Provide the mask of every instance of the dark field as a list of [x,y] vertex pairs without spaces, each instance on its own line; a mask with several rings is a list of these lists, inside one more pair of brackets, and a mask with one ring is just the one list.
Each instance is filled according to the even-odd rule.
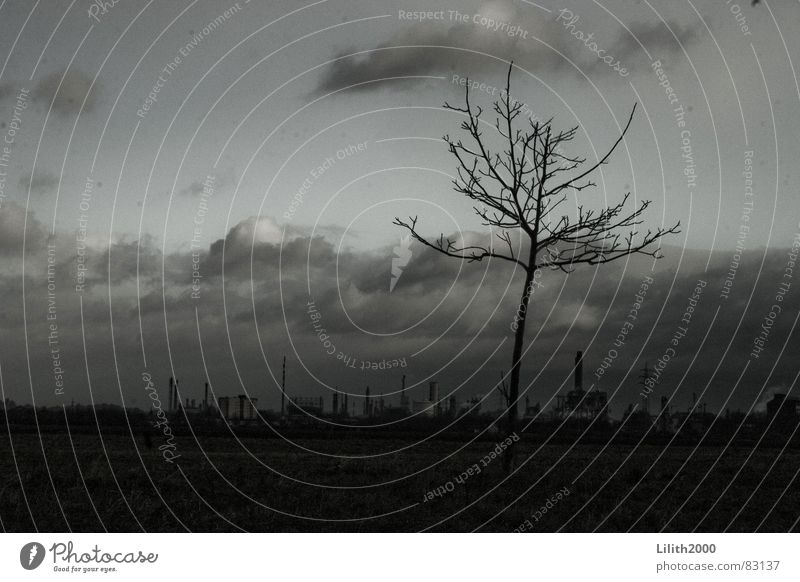
[[[495,440],[467,444],[440,440],[418,444],[388,440],[301,440],[292,444],[275,439],[203,437],[199,444],[191,437],[178,438],[176,464],[164,463],[154,440],[150,449],[141,438],[137,439],[138,454],[129,437],[82,435],[38,434],[13,434],[13,457],[7,434],[0,439],[0,518],[5,531],[420,531],[513,531],[529,519],[528,531],[749,531],[797,531],[800,499],[796,476],[800,465],[800,450],[705,447],[622,446],[560,445],[542,447],[524,440],[519,444],[520,464],[515,475],[505,478],[499,458],[482,465],[480,460],[495,447]],[[566,488],[570,490],[535,520],[532,514]],[[476,463],[481,470],[470,475],[464,473]],[[425,496],[440,486],[442,494]]]

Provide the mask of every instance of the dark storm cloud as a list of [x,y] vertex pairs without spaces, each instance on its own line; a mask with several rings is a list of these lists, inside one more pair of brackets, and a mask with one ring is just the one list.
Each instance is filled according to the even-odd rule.
[[[514,18],[515,10],[508,8],[505,18],[525,33],[525,38],[491,31],[473,22],[448,26],[418,25],[400,32],[392,40],[368,50],[354,48],[341,52],[327,69],[316,87],[316,95],[347,88],[358,91],[370,91],[398,84],[397,80],[391,81],[392,85],[376,80],[395,77],[444,75],[451,73],[473,76],[498,69],[497,59],[512,60],[521,67],[535,72],[552,71],[572,75],[577,73],[570,60],[581,68],[604,74],[616,74],[613,69],[594,56],[578,37],[574,38],[561,22],[550,21],[536,22]],[[640,44],[659,55],[677,53],[699,39],[698,27],[667,23],[637,23],[617,33],[616,40],[610,41],[607,53],[627,65],[643,55]],[[592,32],[592,26],[579,20],[575,29],[585,34]],[[399,83],[417,83],[421,79],[405,79]],[[597,34],[592,34],[598,44],[602,43]]]
[[[402,371],[414,379],[436,371],[444,387],[464,382],[501,342],[506,346],[468,383],[462,396],[485,391],[500,369],[508,369],[511,324],[523,279],[505,262],[461,264],[416,244],[397,284],[390,293],[393,251],[390,246],[369,252],[338,248],[336,241],[295,232],[281,244],[282,229],[269,217],[243,220],[201,254],[199,296],[192,298],[194,261],[190,252],[177,252],[164,256],[154,240],[122,241],[91,249],[81,324],[78,298],[74,291],[75,255],[60,245],[57,288],[58,322],[65,348],[64,359],[75,378],[83,373],[81,346],[84,332],[97,399],[114,399],[112,370],[118,365],[126,382],[136,377],[140,364],[140,319],[151,370],[168,370],[166,337],[176,373],[189,384],[202,386],[206,369],[223,392],[242,389],[240,381],[270,406],[259,339],[272,366],[286,352],[310,371],[293,370],[294,385],[309,395],[325,393],[308,372],[336,386],[391,383],[392,374],[350,370],[325,352],[316,335],[307,309],[311,300],[337,350],[367,360],[407,356],[429,346]],[[785,273],[786,250],[747,251],[737,271],[729,300],[720,299],[722,284],[728,274],[732,253],[714,253],[707,271],[708,252],[665,247],[665,257],[651,273],[651,261],[643,257],[598,268],[585,267],[568,276],[558,272],[545,272],[535,292],[528,338],[537,338],[525,361],[525,383],[541,374],[530,395],[545,402],[569,377],[574,349],[585,350],[587,382],[597,382],[593,374],[612,348],[619,354],[599,382],[610,393],[622,384],[615,411],[636,400],[638,371],[647,359],[652,367],[664,354],[684,317],[699,279],[706,283],[685,335],[664,372],[655,397],[668,396],[679,386],[677,402],[709,388],[703,400],[718,408],[731,393],[730,408],[749,407],[763,385],[789,384],[796,365],[782,359],[771,378],[768,372],[788,338],[787,353],[798,352],[798,336],[789,334],[800,300],[790,293],[781,303],[783,311],[770,332],[767,352],[752,361],[746,379],[732,392]],[[31,252],[26,289],[29,342],[36,381],[46,383],[47,285],[45,252]],[[0,278],[6,302],[0,308],[0,323],[9,337],[22,337],[20,273],[6,272]],[[623,347],[614,343],[646,276],[654,279]],[[6,345],[14,374],[22,374],[20,342]],[[12,209],[19,224],[21,208],[8,205],[0,219]],[[79,379],[74,381],[76,394],[84,388]],[[19,245],[19,232],[7,242]],[[110,349],[112,331],[117,354]]]
[[634,57],[641,52],[642,44],[656,59],[667,53],[677,53],[699,40],[700,25],[683,26],[673,22],[657,22],[649,23],[641,22],[630,26],[628,31],[622,30],[611,52],[623,58]]
[[0,209],[0,255],[21,255],[23,239],[26,239],[26,250],[30,252],[35,251],[44,247],[47,234],[42,224],[34,217],[32,212],[28,212],[21,206],[13,202],[6,202]]
[[52,73],[41,79],[36,85],[33,91],[33,99],[45,107],[51,107],[55,113],[63,115],[73,115],[80,112],[82,105],[85,112],[93,110],[97,101],[97,84],[92,88],[92,78],[78,70],[70,69]]
[[[473,25],[456,25],[445,31],[427,28],[403,32],[395,36],[391,42],[382,44],[363,54],[347,56],[365,49],[353,49],[338,54],[334,63],[328,66],[315,91],[319,95],[346,88],[357,91],[371,91],[386,87],[388,83],[401,84],[418,83],[422,79],[399,79],[383,82],[374,82],[380,79],[403,77],[443,75],[452,72],[463,73],[468,70],[471,74],[494,67],[499,59],[509,60],[514,57],[517,39],[499,35],[493,38],[478,34],[482,32]],[[537,67],[556,67],[556,57],[553,53],[543,51],[536,56]],[[482,57],[473,51],[480,51],[488,56]]]
[[19,187],[25,194],[30,189],[31,193],[36,194],[41,194],[48,193],[55,190],[59,184],[59,180],[58,176],[46,170],[38,170],[31,175],[27,173],[19,179]]

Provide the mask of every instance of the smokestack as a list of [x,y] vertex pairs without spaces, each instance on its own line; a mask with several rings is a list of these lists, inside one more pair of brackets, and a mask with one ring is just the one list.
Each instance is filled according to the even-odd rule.
[[438,402],[438,382],[432,380],[429,384],[429,402]]
[[370,390],[368,385],[366,389],[363,410],[363,412],[365,416],[370,416],[370,403],[371,405],[370,398]]
[[343,412],[345,416],[349,416],[349,394],[345,392],[344,397],[344,408]]
[[172,410],[173,409],[174,397],[174,378],[170,376],[169,381],[169,401],[168,410]]
[[338,392],[334,391],[332,398],[332,410],[333,414],[338,414],[339,412]]
[[439,402],[438,382],[432,380],[429,384],[429,401],[435,404],[434,411],[434,415],[437,416],[441,413],[441,406]]
[[178,410],[180,403],[179,380],[175,377],[174,386],[173,409]]
[[574,376],[574,386],[575,390],[583,390],[583,378],[582,355],[582,351],[577,351],[575,359]]
[[281,389],[282,393],[281,398],[281,415],[285,417],[285,389],[286,367],[286,356],[283,357],[282,378],[282,382]]
[[209,384],[207,381],[205,384],[204,403],[203,407],[208,409],[208,396]]

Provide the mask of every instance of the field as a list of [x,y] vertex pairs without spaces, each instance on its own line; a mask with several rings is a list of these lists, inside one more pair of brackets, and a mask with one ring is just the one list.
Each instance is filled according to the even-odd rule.
[[416,444],[394,440],[338,440],[306,439],[289,443],[278,439],[218,437],[177,438],[175,463],[164,462],[157,444],[121,435],[73,434],[12,433],[13,453],[8,434],[0,438],[0,520],[5,531],[420,531],[661,531],[798,531],[800,492],[795,478],[800,467],[799,450],[699,447],[624,446],[560,445],[542,447],[526,440],[520,441],[517,472],[507,478],[498,459],[491,459],[496,440],[470,443],[441,440]]

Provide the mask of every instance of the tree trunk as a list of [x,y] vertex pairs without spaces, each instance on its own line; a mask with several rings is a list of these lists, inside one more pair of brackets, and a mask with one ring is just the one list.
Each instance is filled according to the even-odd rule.
[[[507,424],[506,436],[510,437],[516,433],[518,426],[518,407],[521,359],[525,335],[525,327],[536,269],[531,267],[526,273],[525,283],[516,316],[516,325],[508,399]],[[506,449],[503,459],[504,470],[509,474],[515,466],[515,439]]]

